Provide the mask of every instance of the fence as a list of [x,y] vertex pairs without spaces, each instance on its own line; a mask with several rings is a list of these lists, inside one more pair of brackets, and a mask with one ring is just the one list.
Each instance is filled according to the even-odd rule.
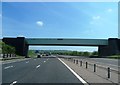
[[[108,66],[104,66],[96,64],[97,63],[92,63],[81,59],[69,58],[64,58],[69,61],[70,61],[79,66],[85,68],[85,69],[95,73],[95,74],[99,75],[104,78],[111,79],[109,78],[113,79],[110,77],[115,76],[116,76],[120,75],[120,71],[112,68]],[[104,69],[104,70],[103,71],[103,69]],[[101,75],[101,73],[102,73],[102,74]],[[114,77],[114,78],[115,78],[116,77]]]
[[5,58],[16,57],[16,54],[0,54],[1,59],[2,58]]

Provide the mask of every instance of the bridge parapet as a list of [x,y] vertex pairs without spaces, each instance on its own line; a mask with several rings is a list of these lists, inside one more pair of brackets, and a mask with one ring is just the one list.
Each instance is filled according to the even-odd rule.
[[27,41],[29,45],[50,45],[55,46],[53,45],[62,46],[95,46],[104,45],[108,45],[108,40],[106,39],[72,39],[62,38],[64,39],[58,38],[59,39],[53,38],[26,38]]

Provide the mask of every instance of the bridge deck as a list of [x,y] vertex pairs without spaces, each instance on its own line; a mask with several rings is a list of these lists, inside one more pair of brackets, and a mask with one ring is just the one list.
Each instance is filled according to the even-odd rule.
[[62,38],[64,39],[60,38],[56,39],[57,38],[26,38],[27,43],[30,45],[46,45],[55,46],[53,45],[60,46],[97,46],[104,45],[108,45],[108,40],[106,39],[68,39]]

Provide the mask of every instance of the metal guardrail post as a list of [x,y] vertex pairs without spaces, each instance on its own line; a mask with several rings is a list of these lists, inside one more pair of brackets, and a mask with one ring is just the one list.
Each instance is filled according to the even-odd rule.
[[9,56],[8,53],[7,55],[6,53],[8,59]]
[[12,54],[9,54],[11,58],[12,56],[13,58]]
[[80,61],[80,66],[82,66],[82,61]]
[[78,64],[78,60],[76,60],[76,64]]
[[110,78],[110,67],[108,67],[108,78]]
[[96,72],[96,64],[94,64],[94,72]]
[[88,67],[88,63],[86,61],[86,70]]
[[74,62],[75,64],[75,60],[74,58]]

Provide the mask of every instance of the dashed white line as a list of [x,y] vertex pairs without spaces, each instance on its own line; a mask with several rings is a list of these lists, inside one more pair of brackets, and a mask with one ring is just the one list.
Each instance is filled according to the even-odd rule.
[[25,62],[28,63],[29,63],[29,61]]
[[37,66],[35,67],[38,68],[41,66],[39,65]]
[[10,84],[11,85],[13,85],[17,83],[17,81],[15,81]]
[[5,69],[12,68],[14,66],[8,66],[3,69]]
[[71,71],[79,80],[80,81],[84,84],[86,84],[88,83],[84,80],[75,72],[66,64],[59,58],[58,59]]

